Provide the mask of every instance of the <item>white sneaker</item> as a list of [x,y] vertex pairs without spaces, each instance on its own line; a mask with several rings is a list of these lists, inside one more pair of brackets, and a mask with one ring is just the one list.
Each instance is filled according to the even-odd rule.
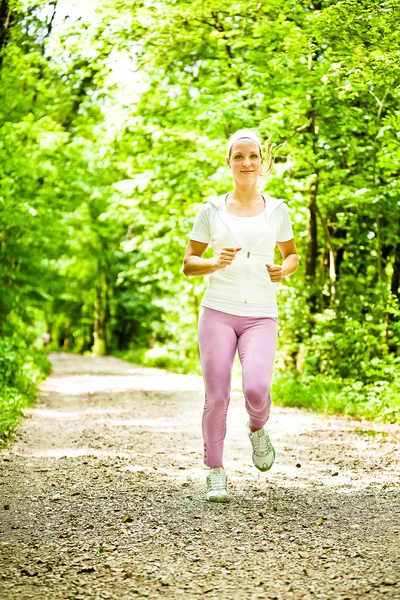
[[269,433],[262,428],[252,433],[250,429],[249,422],[246,424],[248,433],[253,449],[252,460],[253,458],[253,464],[261,471],[268,471],[273,465],[275,458],[275,451],[268,434]]
[[207,492],[206,496],[208,501],[215,502],[229,502],[231,498],[227,491],[227,478],[224,468],[220,467],[218,468],[212,468],[206,478],[207,488]]

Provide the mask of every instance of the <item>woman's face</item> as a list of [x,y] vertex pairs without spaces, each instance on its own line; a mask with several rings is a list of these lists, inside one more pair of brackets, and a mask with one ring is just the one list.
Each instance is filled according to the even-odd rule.
[[241,184],[252,183],[258,179],[263,161],[260,154],[260,150],[257,143],[253,140],[249,139],[241,139],[233,144],[230,157],[226,159],[229,166],[235,179]]

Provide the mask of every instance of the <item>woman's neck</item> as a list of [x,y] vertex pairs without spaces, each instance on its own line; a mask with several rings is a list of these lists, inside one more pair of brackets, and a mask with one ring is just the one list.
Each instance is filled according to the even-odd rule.
[[250,187],[244,187],[239,185],[235,182],[233,191],[229,195],[229,199],[238,203],[243,206],[249,206],[263,202],[263,199],[260,192],[257,188],[257,183]]

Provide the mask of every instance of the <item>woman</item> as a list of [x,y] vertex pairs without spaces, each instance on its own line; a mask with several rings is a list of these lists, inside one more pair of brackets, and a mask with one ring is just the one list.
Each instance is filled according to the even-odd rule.
[[[252,446],[253,464],[261,471],[270,470],[275,458],[275,452],[264,426],[268,419],[271,404],[270,389],[278,332],[276,294],[277,283],[297,270],[299,259],[286,203],[258,192],[257,183],[262,171],[264,160],[259,137],[252,130],[239,130],[228,140],[226,161],[232,172],[234,183],[233,191],[218,197],[209,199],[196,216],[183,262],[183,271],[186,276],[199,276],[210,275],[207,289],[202,299],[198,327],[198,338],[201,364],[205,387],[205,403],[202,422],[204,445],[204,464],[211,469],[206,477],[207,489],[206,496],[208,501],[225,502],[231,499],[227,489],[227,478],[223,465],[223,446],[226,433],[226,419],[230,396],[231,374],[235,353],[238,348],[242,369],[243,390],[249,419],[247,429]],[[283,261],[281,265],[273,263],[275,244],[279,248]],[[209,244],[214,250],[214,257],[204,260],[203,256]],[[272,168],[271,153],[268,147],[267,172]]]

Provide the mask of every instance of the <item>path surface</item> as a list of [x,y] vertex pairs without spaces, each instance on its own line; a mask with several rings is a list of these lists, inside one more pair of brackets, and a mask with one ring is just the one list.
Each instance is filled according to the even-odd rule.
[[133,366],[117,359],[84,357],[61,354],[51,356],[54,372],[43,385],[39,405],[28,412],[14,445],[0,454],[0,599],[7,600],[34,598],[39,600],[156,598],[277,599],[400,599],[400,576],[399,427],[335,418],[325,418],[299,410],[274,407],[270,421],[271,436],[277,451],[277,461],[267,477],[252,467],[250,445],[244,427],[246,417],[240,392],[232,393],[224,460],[234,498],[230,504],[214,505],[204,501],[205,476],[202,459],[201,416],[203,403],[201,378]]

